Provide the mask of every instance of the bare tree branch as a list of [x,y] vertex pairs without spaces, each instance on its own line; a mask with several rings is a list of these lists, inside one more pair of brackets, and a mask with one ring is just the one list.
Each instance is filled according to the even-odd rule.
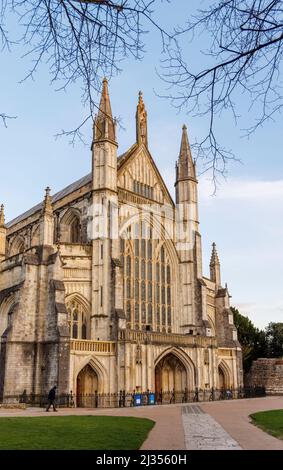
[[[163,95],[178,109],[186,108],[191,114],[207,118],[207,133],[194,144],[198,158],[202,158],[204,171],[211,171],[216,185],[219,177],[226,173],[227,164],[235,158],[231,150],[224,148],[219,137],[218,122],[225,112],[230,111],[236,123],[241,119],[238,98],[242,93],[256,117],[255,121],[246,126],[245,132],[248,136],[282,111],[282,84],[280,80],[283,34],[283,0],[216,0],[205,9],[199,9],[196,16],[191,16],[184,28],[172,26],[170,32],[163,28],[154,12],[161,6],[162,0],[0,0],[0,37],[3,47],[9,47],[12,43],[5,28],[5,19],[12,14],[16,15],[23,35],[18,39],[25,49],[24,57],[29,57],[31,65],[23,80],[33,78],[42,64],[48,64],[52,83],[59,90],[65,90],[74,83],[79,83],[83,91],[82,100],[87,109],[86,115],[72,131],[62,131],[59,135],[67,135],[73,143],[76,138],[83,139],[83,127],[95,114],[97,107],[97,94],[104,76],[110,78],[121,71],[123,59],[130,57],[141,61],[145,54],[144,37],[149,30],[159,31],[162,52],[167,54],[159,74],[167,88]],[[195,71],[186,61],[186,48],[180,46],[191,37],[192,41],[204,32],[209,48],[201,58],[204,65]],[[5,123],[9,116],[2,112],[0,119]],[[164,4],[171,0],[163,0]]]
[[162,49],[165,50],[177,34],[167,32],[154,18],[153,7],[159,4],[161,0],[2,0],[3,5],[0,17],[0,28],[6,17],[12,14],[16,15],[23,34],[18,40],[25,49],[24,57],[30,58],[31,67],[27,72],[22,81],[35,77],[36,72],[43,63],[48,65],[52,84],[56,84],[56,90],[65,90],[72,84],[79,82],[83,91],[82,99],[88,110],[88,114],[73,131],[75,137],[82,138],[82,129],[88,118],[93,117],[97,107],[97,93],[100,89],[102,79],[105,75],[108,79],[121,72],[122,60],[129,57],[139,60],[143,59],[145,52],[143,39],[149,28],[153,28],[159,32],[160,36]]
[[[9,0],[2,0],[0,4],[0,37],[1,51],[3,51],[7,48],[9,50],[12,43],[9,38],[8,33],[5,27],[4,21],[7,5],[7,1]],[[5,125],[3,126],[7,127],[7,120],[15,118],[15,116],[10,116],[3,112],[0,112],[0,120]]]
[[211,41],[210,47],[205,57],[207,64],[211,64],[198,71],[194,71],[185,61],[183,51],[178,47],[168,47],[167,58],[163,61],[160,76],[168,87],[167,92],[163,94],[178,109],[186,108],[189,113],[208,117],[208,131],[204,139],[195,145],[198,152],[204,159],[204,167],[212,171],[215,182],[218,174],[224,174],[229,160],[234,159],[233,154],[222,147],[217,132],[216,120],[227,110],[231,111],[236,123],[239,118],[239,107],[236,102],[240,94],[247,95],[247,102],[251,103],[250,109],[254,108],[257,116],[256,122],[244,130],[248,136],[283,109],[282,84],[279,77],[283,50],[283,0],[219,0],[205,10],[199,10],[197,15],[187,23],[187,32],[192,33],[193,41],[196,36],[203,33],[210,35]]

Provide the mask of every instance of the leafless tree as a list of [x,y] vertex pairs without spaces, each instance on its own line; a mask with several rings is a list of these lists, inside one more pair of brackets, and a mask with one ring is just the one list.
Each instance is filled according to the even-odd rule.
[[154,28],[159,31],[162,45],[165,50],[174,36],[165,31],[160,24],[155,21],[153,7],[163,0],[2,0],[2,8],[0,14],[0,26],[2,23],[2,40],[6,40],[3,26],[5,18],[12,14],[16,14],[23,31],[20,41],[26,49],[25,56],[30,57],[32,66],[23,80],[34,76],[40,65],[44,62],[48,64],[51,77],[52,84],[57,84],[57,89],[65,89],[75,82],[82,84],[84,104],[88,106],[88,112],[77,128],[69,133],[74,138],[81,135],[81,128],[93,114],[97,105],[97,92],[101,87],[101,81],[104,76],[110,78],[121,70],[121,60],[131,56],[138,60],[142,60],[144,53],[144,46],[143,37],[147,32],[147,28]]
[[[3,0],[0,6],[0,42],[2,50],[3,50],[10,47],[10,42],[8,38],[8,34],[6,30],[5,29],[3,22],[4,14],[6,5],[6,1],[4,0]],[[6,128],[7,124],[7,120],[14,117],[10,116],[3,112],[0,112],[0,119]]]
[[[65,89],[76,81],[82,86],[84,103],[87,107],[86,115],[75,129],[64,133],[71,136],[71,140],[82,135],[80,131],[88,119],[94,115],[97,105],[96,98],[103,76],[111,77],[121,70],[123,59],[130,56],[142,61],[145,53],[144,36],[150,30],[156,30],[160,33],[161,45],[167,57],[163,63],[160,75],[169,88],[164,94],[178,109],[186,108],[188,112],[208,118],[208,133],[195,145],[198,156],[203,156],[204,170],[212,170],[215,182],[218,175],[225,173],[227,162],[236,157],[222,146],[217,133],[217,120],[224,111],[230,110],[237,121],[240,110],[236,103],[239,93],[246,94],[251,107],[255,107],[256,122],[246,128],[248,135],[282,110],[280,73],[283,33],[283,0],[216,0],[212,5],[206,0],[209,6],[205,9],[199,10],[196,16],[192,16],[182,29],[176,29],[172,23],[171,33],[164,29],[157,18],[160,5],[171,0],[0,0],[0,37],[3,47],[9,47],[16,39],[10,39],[5,28],[5,20],[15,14],[23,32],[20,40],[26,51],[25,56],[30,57],[32,66],[24,78],[33,77],[42,63],[48,63],[52,82],[59,89]],[[198,41],[194,51],[194,63],[199,49],[199,33],[204,33],[206,42],[210,47],[197,63],[205,63],[196,71],[185,60],[187,51],[186,42],[191,38]],[[5,123],[8,117],[2,112],[0,119]],[[180,4],[175,0],[177,9]]]
[[280,79],[280,69],[283,51],[283,0],[218,0],[205,9],[200,10],[188,23],[186,32],[191,33],[191,41],[200,40],[200,34],[204,34],[209,47],[200,59],[204,66],[195,71],[184,59],[184,54],[180,47],[168,47],[168,58],[163,61],[161,75],[168,87],[164,94],[178,109],[187,108],[188,112],[208,118],[208,131],[204,138],[196,144],[199,155],[205,156],[205,168],[213,171],[214,180],[217,181],[217,176],[224,173],[228,160],[234,158],[233,154],[223,148],[217,134],[217,123],[219,116],[223,117],[223,112],[229,110],[238,121],[240,110],[237,103],[240,93],[244,95],[257,117],[255,122],[245,125],[245,134],[249,135],[281,111],[283,103],[282,98],[282,78]]

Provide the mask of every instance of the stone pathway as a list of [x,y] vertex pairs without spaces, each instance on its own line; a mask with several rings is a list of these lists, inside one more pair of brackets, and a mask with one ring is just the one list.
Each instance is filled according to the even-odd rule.
[[186,449],[191,450],[240,450],[242,449],[236,441],[224,430],[222,426],[218,423],[208,414],[204,412],[200,406],[196,405],[187,405],[182,407],[182,414]]
[[218,422],[240,445],[244,450],[283,450],[283,441],[272,436],[251,423],[249,415],[258,412],[268,410],[283,409],[283,396],[270,396],[270,397],[235,400],[227,400],[216,402],[202,403],[201,408]]
[[250,423],[249,415],[254,412],[275,409],[283,409],[283,396],[262,398],[235,400],[228,400],[195,404],[181,405],[168,405],[144,407],[112,409],[60,409],[59,413],[50,413],[46,414],[44,410],[37,408],[29,408],[25,410],[11,410],[0,409],[0,417],[25,416],[50,416],[50,420],[54,416],[80,415],[133,416],[153,419],[156,423],[140,450],[226,449],[269,450],[283,450],[283,441],[275,438]]

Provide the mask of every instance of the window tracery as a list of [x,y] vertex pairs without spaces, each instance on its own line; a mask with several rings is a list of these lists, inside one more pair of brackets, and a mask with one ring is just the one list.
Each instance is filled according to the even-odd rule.
[[72,298],[66,305],[69,316],[70,334],[71,338],[76,339],[87,339],[89,334],[88,329],[89,331],[88,325],[86,308],[85,310],[84,306],[77,300]]
[[80,241],[80,235],[81,229],[80,220],[78,216],[74,216],[73,220],[70,225],[70,242],[73,243],[79,243]]
[[[127,327],[144,331],[150,329],[161,332],[172,332],[173,307],[172,302],[172,290],[171,281],[172,277],[170,260],[164,243],[152,237],[152,230],[148,224],[144,222],[137,222],[133,226],[129,227],[121,240],[120,247],[124,268],[124,306],[126,314]],[[133,233],[134,239],[131,238]]]

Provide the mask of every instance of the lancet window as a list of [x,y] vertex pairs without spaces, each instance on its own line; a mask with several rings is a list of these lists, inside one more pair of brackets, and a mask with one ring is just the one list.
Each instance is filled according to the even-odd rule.
[[71,338],[76,339],[88,339],[88,329],[87,314],[86,310],[82,304],[76,299],[72,299],[71,301],[67,302],[67,308],[69,316],[70,334]]

